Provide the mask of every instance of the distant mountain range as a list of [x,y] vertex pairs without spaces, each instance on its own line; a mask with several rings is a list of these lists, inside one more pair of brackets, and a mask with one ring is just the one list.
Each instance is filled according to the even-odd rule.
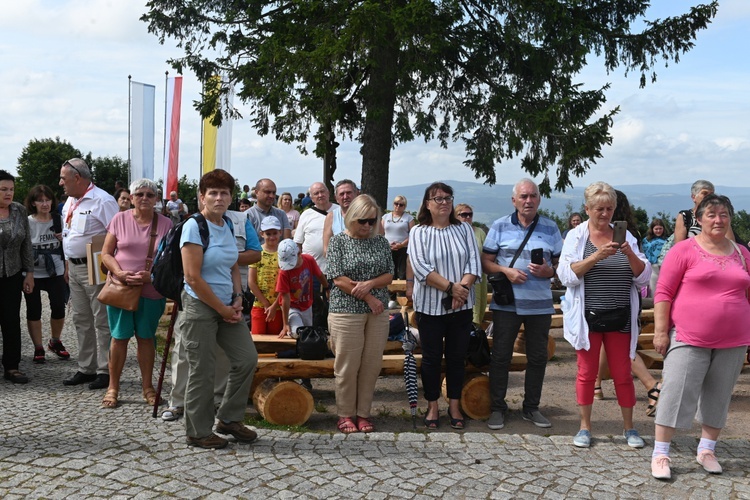
[[[489,225],[496,219],[513,211],[511,200],[512,185],[497,184],[493,186],[470,182],[454,181],[443,181],[454,189],[455,203],[467,203],[473,207],[475,213],[474,221]],[[645,209],[651,219],[661,211],[675,218],[679,210],[693,207],[690,192],[691,183],[686,184],[660,185],[641,184],[614,186],[624,192],[633,206]],[[567,212],[566,205],[570,204],[576,212],[582,207],[584,187],[569,188],[565,193],[553,192],[550,198],[543,198],[540,207],[561,216]],[[408,201],[407,211],[416,212],[425,190],[430,183],[389,188],[389,201],[399,194],[405,196]],[[716,186],[717,192],[730,198],[736,211],[743,210],[750,211],[750,188],[738,187]],[[284,188],[294,193],[306,191],[307,187]],[[386,209],[391,210],[390,202]]]

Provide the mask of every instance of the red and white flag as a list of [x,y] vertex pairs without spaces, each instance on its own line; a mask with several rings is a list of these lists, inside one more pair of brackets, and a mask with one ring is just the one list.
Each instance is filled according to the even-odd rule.
[[182,76],[168,78],[166,87],[165,128],[165,137],[163,175],[164,188],[163,193],[165,198],[168,198],[170,192],[178,190],[179,143],[180,129],[181,100],[182,88]]

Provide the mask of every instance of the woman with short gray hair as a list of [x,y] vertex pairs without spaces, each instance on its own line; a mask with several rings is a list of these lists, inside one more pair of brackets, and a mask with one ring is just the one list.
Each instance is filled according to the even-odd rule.
[[151,179],[138,179],[130,185],[132,209],[119,212],[110,221],[102,251],[102,260],[109,272],[109,278],[131,286],[142,286],[137,311],[131,311],[108,305],[106,307],[111,336],[109,356],[109,385],[100,408],[111,409],[117,408],[120,386],[120,378],[126,357],[129,340],[135,335],[137,341],[139,366],[141,371],[143,398],[148,405],[153,406],[157,397],[152,381],[152,375],[155,356],[155,334],[159,320],[165,308],[166,300],[151,286],[149,250],[154,254],[159,243],[173,225],[168,218],[154,212],[157,193],[157,185]]

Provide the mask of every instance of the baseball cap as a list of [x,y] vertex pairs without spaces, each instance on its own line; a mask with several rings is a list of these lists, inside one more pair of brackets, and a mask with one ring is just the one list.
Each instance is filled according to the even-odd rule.
[[261,231],[271,230],[272,229],[281,230],[281,223],[277,217],[271,215],[264,218],[261,223],[260,227]]
[[278,247],[277,256],[280,269],[288,271],[294,269],[297,265],[299,250],[297,245],[292,239],[285,239],[280,242]]

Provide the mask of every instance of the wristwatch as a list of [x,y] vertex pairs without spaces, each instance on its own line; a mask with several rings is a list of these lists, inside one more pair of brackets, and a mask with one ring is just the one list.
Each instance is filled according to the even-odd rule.
[[239,292],[237,293],[233,293],[231,297],[232,302],[234,299],[243,297],[243,293]]

